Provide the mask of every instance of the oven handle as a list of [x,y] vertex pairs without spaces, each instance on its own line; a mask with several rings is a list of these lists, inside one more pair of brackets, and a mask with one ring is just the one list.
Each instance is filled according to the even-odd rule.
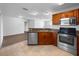
[[72,36],[77,37],[75,35],[63,34],[59,34],[59,36],[66,36],[64,37]]

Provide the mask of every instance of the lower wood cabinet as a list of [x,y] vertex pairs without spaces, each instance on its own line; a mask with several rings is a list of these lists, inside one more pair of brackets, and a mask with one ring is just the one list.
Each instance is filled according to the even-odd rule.
[[41,45],[57,45],[57,32],[38,32],[38,44]]
[[79,57],[79,34],[77,37],[77,54]]

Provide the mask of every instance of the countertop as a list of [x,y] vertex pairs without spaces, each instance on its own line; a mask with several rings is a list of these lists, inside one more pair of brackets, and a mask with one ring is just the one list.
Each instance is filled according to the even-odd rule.
[[[59,30],[60,29],[56,29],[46,28],[29,28],[29,31],[25,31],[25,33],[29,33],[40,32],[58,32]],[[79,36],[79,31],[77,29],[77,36]]]
[[54,32],[52,31],[57,32],[60,30],[56,29],[46,28],[30,28],[29,31],[26,32]]

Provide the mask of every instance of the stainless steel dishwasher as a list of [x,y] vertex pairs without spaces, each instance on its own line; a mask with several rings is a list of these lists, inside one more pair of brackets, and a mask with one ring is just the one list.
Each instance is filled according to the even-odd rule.
[[27,41],[28,45],[37,45],[38,43],[38,36],[37,32],[29,32],[28,35],[28,40]]

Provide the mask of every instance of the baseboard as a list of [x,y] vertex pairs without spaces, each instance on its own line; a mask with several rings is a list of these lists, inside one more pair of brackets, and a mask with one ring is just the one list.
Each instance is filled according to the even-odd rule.
[[2,37],[4,38],[16,36],[23,35],[26,33],[18,33],[20,34],[16,34],[4,36]]

